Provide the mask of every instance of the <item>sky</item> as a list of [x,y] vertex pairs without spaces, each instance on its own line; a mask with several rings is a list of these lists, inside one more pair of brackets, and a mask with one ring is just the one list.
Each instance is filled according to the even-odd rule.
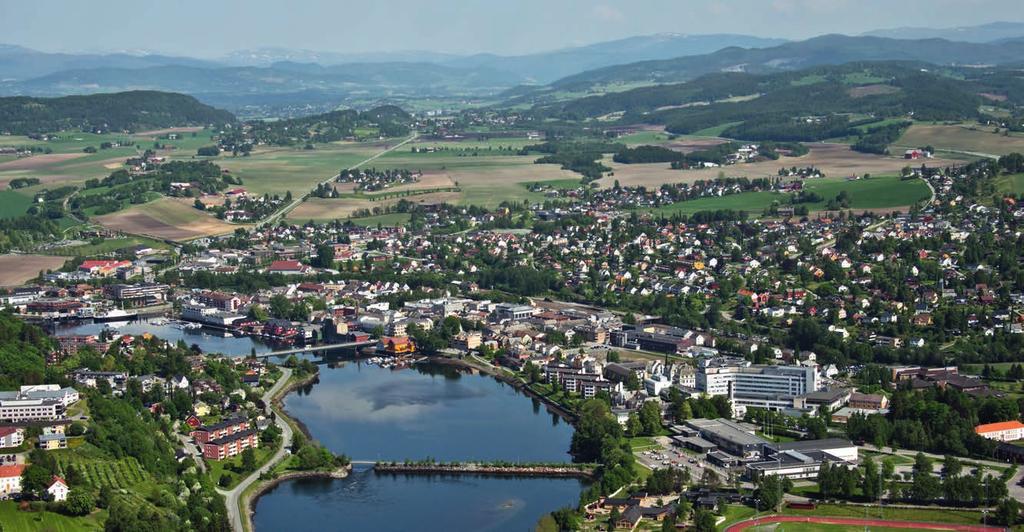
[[485,52],[508,55],[523,54],[640,35],[669,32],[690,34],[731,33],[799,39],[826,33],[857,34],[868,30],[906,26],[944,27],[980,24],[995,20],[1024,21],[1024,4],[1019,0],[359,0],[90,0],[50,0],[44,1],[0,0],[0,42],[48,51],[78,52],[145,51],[213,58],[234,50],[273,47],[354,53],[421,50],[466,54]]

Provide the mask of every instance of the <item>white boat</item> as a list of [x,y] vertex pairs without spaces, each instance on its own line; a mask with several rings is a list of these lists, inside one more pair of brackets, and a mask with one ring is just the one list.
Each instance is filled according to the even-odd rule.
[[106,322],[119,321],[127,323],[130,320],[137,317],[137,313],[133,311],[127,311],[115,308],[103,311],[98,311],[94,313],[93,320],[97,322]]

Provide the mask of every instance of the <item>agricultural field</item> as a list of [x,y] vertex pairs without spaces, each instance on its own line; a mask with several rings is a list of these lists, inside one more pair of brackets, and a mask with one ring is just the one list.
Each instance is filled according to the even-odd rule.
[[121,250],[133,247],[137,245],[144,244],[156,249],[165,249],[169,247],[167,244],[161,241],[142,237],[124,237],[116,238],[104,239],[95,243],[87,243],[50,249],[46,251],[53,254],[64,256],[88,256],[109,255]]
[[163,240],[184,241],[202,237],[219,235],[229,233],[240,227],[246,226],[232,224],[218,219],[195,209],[187,199],[177,198],[164,198],[142,205],[138,205],[119,212],[96,217],[96,221],[105,227],[125,233],[143,235]]
[[316,146],[316,150],[304,150],[296,148],[262,148],[255,151],[249,157],[226,155],[210,158],[214,163],[229,170],[243,181],[243,187],[249,192],[255,194],[284,194],[289,190],[296,196],[303,194],[342,170],[357,165],[388,147],[388,143],[377,142],[363,143],[340,142]]
[[1014,152],[1024,152],[1024,134],[1012,133],[1007,136],[994,133],[994,128],[972,125],[940,125],[914,124],[893,145],[892,149],[894,153],[898,150],[929,145],[941,151],[948,151],[972,154],[999,156]]
[[117,489],[127,489],[150,480],[149,476],[132,456],[117,460],[103,459],[99,460],[85,459],[71,451],[56,455],[59,466],[65,473],[71,468],[75,468],[90,485],[100,488],[106,486]]
[[[802,157],[782,157],[778,160],[733,165],[717,168],[686,170],[672,170],[667,163],[635,164],[621,164],[613,162],[610,156],[601,161],[613,169],[613,175],[602,178],[598,183],[601,187],[611,187],[617,179],[622,186],[639,186],[656,187],[666,183],[680,183],[714,179],[720,176],[757,178],[775,176],[780,168],[795,166],[799,167],[814,166],[830,177],[846,177],[868,173],[872,175],[894,175],[907,165],[920,165],[921,161],[907,161],[901,157],[866,154],[853,151],[846,144],[807,144],[811,151]],[[924,162],[930,166],[946,166],[959,162],[950,159],[934,158]]]
[[32,204],[32,197],[13,190],[0,190],[0,218],[10,218],[19,216],[25,213]]
[[[886,212],[904,209],[909,206],[930,197],[930,192],[926,184],[920,179],[905,180],[892,176],[850,181],[838,178],[829,178],[805,181],[805,190],[821,195],[825,201],[810,203],[804,203],[810,211],[820,211],[825,209],[827,201],[844,191],[850,196],[850,209],[854,211],[879,210]],[[679,213],[689,215],[697,212],[727,209],[759,214],[773,202],[777,202],[781,205],[788,205],[788,194],[764,191],[762,192],[747,192],[717,197],[702,198],[653,209],[652,213],[668,215]]]
[[309,198],[287,214],[287,218],[295,222],[302,222],[310,220],[319,221],[330,221],[336,219],[346,219],[351,217],[358,211],[364,209],[382,209],[396,205],[403,199],[416,204],[453,203],[460,198],[460,192],[432,192],[400,197],[390,196],[385,199],[372,199],[370,197],[326,199],[318,198]]
[[38,275],[41,270],[55,270],[63,266],[67,259],[62,257],[43,255],[20,255],[9,254],[0,256],[0,286],[19,286]]

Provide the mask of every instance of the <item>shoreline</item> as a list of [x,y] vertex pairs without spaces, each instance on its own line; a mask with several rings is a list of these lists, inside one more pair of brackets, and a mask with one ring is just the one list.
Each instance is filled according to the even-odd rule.
[[277,477],[263,481],[257,484],[252,494],[243,501],[245,520],[248,525],[248,530],[254,530],[254,526],[252,520],[254,513],[254,509],[261,497],[279,485],[287,481],[308,478],[339,479],[347,478],[351,472],[353,466],[350,464],[331,471],[297,471],[286,473]]
[[595,474],[592,469],[583,467],[535,466],[495,466],[473,463],[454,465],[431,464],[427,465],[378,463],[371,467],[376,474],[406,474],[452,476],[470,475],[512,477],[572,478],[593,479]]
[[[239,499],[239,511],[243,526],[243,530],[254,530],[252,518],[256,504],[261,496],[284,481],[295,478],[326,476],[330,478],[345,478],[351,469],[351,464],[330,472],[320,471],[301,471],[291,472],[272,479],[258,480],[248,489],[253,489],[249,494],[243,491]],[[308,439],[308,428],[299,420],[288,414],[283,405],[283,399],[290,393],[304,386],[317,382],[319,378],[319,368],[316,372],[289,384],[277,392],[266,407],[281,417],[284,423],[296,426]],[[283,447],[285,442],[281,441]]]

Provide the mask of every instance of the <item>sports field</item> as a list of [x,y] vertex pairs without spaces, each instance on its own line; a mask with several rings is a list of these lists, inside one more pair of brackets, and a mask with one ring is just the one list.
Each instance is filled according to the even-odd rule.
[[958,163],[952,159],[934,158],[923,161],[908,161],[901,157],[866,154],[853,151],[846,144],[817,143],[808,145],[810,152],[802,157],[782,157],[778,160],[732,165],[722,167],[690,170],[672,170],[667,163],[635,164],[621,164],[613,162],[608,155],[602,163],[612,168],[614,175],[603,178],[597,182],[602,187],[612,187],[616,180],[623,186],[640,186],[655,187],[665,183],[691,183],[698,180],[714,179],[720,176],[758,178],[776,176],[780,168],[813,166],[824,172],[829,177],[843,178],[855,175],[894,175],[907,165],[919,166],[923,162],[929,166],[945,166]]
[[995,532],[1005,530],[1000,527],[986,526],[971,524],[959,524],[922,521],[897,521],[893,520],[819,516],[809,514],[805,516],[788,516],[774,515],[736,523],[726,528],[725,532],[758,531],[772,530],[779,532],[784,530],[801,531],[840,531],[840,532],[869,529],[874,530],[940,530],[970,532]]
[[0,286],[18,286],[37,276],[41,271],[58,269],[66,262],[67,258],[44,255],[20,255],[9,254],[0,256]]
[[211,236],[229,233],[242,226],[231,224],[213,217],[196,209],[186,199],[170,198],[163,198],[156,201],[132,207],[119,212],[97,217],[96,221],[108,228],[131,234],[136,234],[174,241],[184,241],[206,236]]
[[929,145],[939,150],[946,150],[966,153],[985,154],[999,156],[1014,152],[1024,152],[1024,135],[1017,133],[1011,133],[1007,136],[993,132],[995,128],[976,125],[940,125],[914,124],[894,144],[892,150],[920,147]]
[[[803,204],[811,211],[820,211],[826,208],[828,200],[836,197],[840,192],[845,191],[850,198],[849,209],[856,211],[871,210],[879,210],[887,212],[894,210],[901,210],[930,197],[930,192],[926,184],[920,179],[903,180],[893,175],[852,181],[839,178],[829,178],[805,181],[805,190],[821,195],[825,201]],[[776,201],[782,206],[789,206],[789,194],[773,192],[745,192],[726,196],[703,198],[677,203],[652,210],[655,214],[671,215],[677,213],[689,215],[700,211],[729,210],[745,211],[754,214],[759,214]]]

